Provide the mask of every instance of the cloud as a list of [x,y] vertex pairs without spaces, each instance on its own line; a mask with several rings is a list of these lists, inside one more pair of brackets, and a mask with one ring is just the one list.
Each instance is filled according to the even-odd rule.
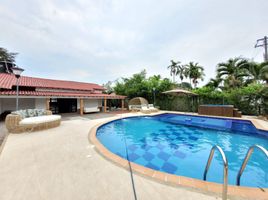
[[205,67],[206,76],[205,81],[214,76],[215,67],[217,63],[232,57],[242,55],[248,57],[254,57],[258,61],[262,60],[261,50],[253,48],[255,40],[268,33],[268,28],[262,24],[267,24],[268,18],[265,14],[268,6],[268,2],[264,0],[251,1],[247,0],[238,0],[234,2],[230,0],[222,1],[205,0],[201,1],[172,0],[156,2],[152,0],[147,1],[103,0],[98,1],[78,0],[71,1],[55,0],[30,0],[26,2],[11,0],[2,0],[0,7],[0,26],[5,27],[5,31],[0,31],[0,45],[20,54],[17,60],[17,64],[25,68],[25,75],[76,80],[102,83],[135,73],[145,68],[149,75],[158,74],[169,77],[168,67],[170,59],[179,60],[185,63],[191,61],[198,62]]

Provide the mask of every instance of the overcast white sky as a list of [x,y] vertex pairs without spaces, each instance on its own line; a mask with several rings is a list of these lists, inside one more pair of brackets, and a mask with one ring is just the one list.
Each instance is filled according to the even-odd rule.
[[25,69],[24,75],[40,77],[92,82],[101,84],[121,77],[125,77],[146,69],[149,75],[160,74],[164,77],[170,77],[167,68],[171,59],[185,63],[192,61],[198,62],[205,67],[206,77],[204,83],[214,76],[216,64],[229,58],[241,55],[259,61],[263,60],[263,49],[254,49],[256,39],[268,34],[268,0],[179,0],[175,1],[167,0],[74,0],[70,1],[58,0],[0,0],[0,46],[14,52],[20,52],[16,63]]

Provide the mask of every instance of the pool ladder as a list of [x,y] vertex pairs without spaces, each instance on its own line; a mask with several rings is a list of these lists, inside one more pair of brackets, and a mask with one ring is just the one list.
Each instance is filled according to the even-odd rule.
[[207,163],[204,173],[203,178],[204,181],[206,181],[207,177],[207,173],[209,169],[212,159],[214,155],[215,150],[218,150],[220,152],[224,165],[223,173],[224,173],[223,181],[223,185],[222,198],[223,200],[227,200],[227,195],[228,179],[228,161],[226,157],[224,152],[223,151],[220,146],[214,145],[216,146],[213,146],[210,152],[210,154]]
[[[207,163],[204,173],[203,178],[204,181],[206,181],[207,177],[207,173],[209,169],[212,159],[214,155],[215,150],[218,150],[220,153],[224,164],[223,175],[224,173],[223,182],[222,200],[227,200],[228,181],[228,161],[223,150],[218,146],[216,145],[212,147]],[[254,145],[250,147],[245,157],[237,176],[236,183],[239,187],[240,185],[240,179],[248,162],[255,148],[256,148],[262,151],[268,159],[268,151],[263,147],[259,145]]]
[[265,154],[266,158],[268,158],[268,151],[263,147],[259,145],[254,145],[250,147],[246,155],[239,171],[237,176],[236,183],[239,187],[240,185],[240,180],[242,173],[243,173],[246,166],[255,148],[259,149],[260,150]]

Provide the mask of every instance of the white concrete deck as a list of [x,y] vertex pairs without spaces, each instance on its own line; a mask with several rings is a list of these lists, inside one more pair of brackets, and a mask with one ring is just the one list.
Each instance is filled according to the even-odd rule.
[[[201,200],[220,199],[220,196],[216,196],[211,194],[206,194],[187,188],[177,188],[160,183],[140,176],[133,174],[134,184],[132,184],[130,172],[112,163],[101,156],[89,142],[88,137],[89,130],[96,124],[105,120],[133,114],[120,114],[116,116],[109,114],[84,115],[84,117],[76,116],[64,116],[61,126],[49,130],[20,134],[10,134],[7,139],[1,154],[0,155],[0,200],[37,200],[41,199],[48,200],[86,200],[90,199],[111,200],[118,200],[135,199],[133,187],[136,193],[136,199],[154,199],[152,200],[168,199]],[[2,123],[1,131],[6,132]]]

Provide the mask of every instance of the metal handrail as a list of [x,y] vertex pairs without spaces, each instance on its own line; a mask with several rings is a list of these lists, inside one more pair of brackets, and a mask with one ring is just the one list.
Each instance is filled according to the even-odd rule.
[[254,148],[257,148],[263,152],[266,156],[268,159],[268,151],[263,147],[259,145],[254,145],[250,147],[246,155],[239,171],[237,176],[236,183],[239,187],[240,185],[240,180],[242,173],[243,173],[246,166],[254,150]]
[[213,146],[210,152],[210,153],[205,170],[204,172],[203,179],[204,180],[206,181],[207,175],[207,173],[209,169],[212,159],[214,155],[214,153],[216,149],[220,152],[224,165],[223,174],[224,172],[223,185],[222,198],[223,200],[227,200],[227,194],[228,178],[228,161],[226,157],[224,152],[223,151],[220,146],[214,145],[216,146]]

